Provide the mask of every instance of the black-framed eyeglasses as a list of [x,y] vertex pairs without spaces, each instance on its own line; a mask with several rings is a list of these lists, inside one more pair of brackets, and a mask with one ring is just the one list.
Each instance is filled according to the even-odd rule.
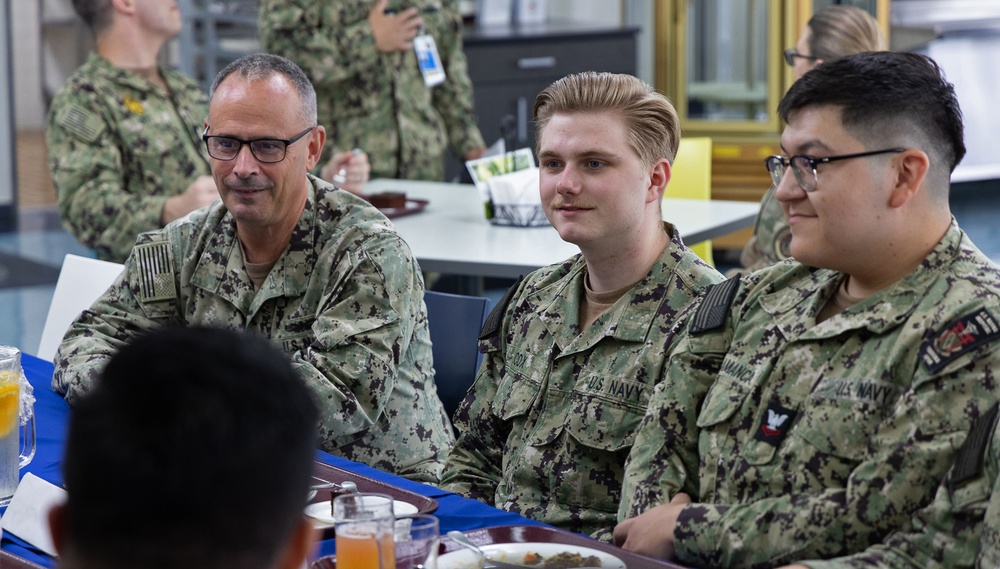
[[851,154],[819,158],[800,154],[789,157],[774,155],[767,157],[764,162],[775,186],[779,185],[787,167],[791,165],[797,182],[804,191],[811,192],[816,189],[818,178],[817,169],[818,165],[842,160],[865,157],[890,153],[899,153],[905,151],[904,147],[887,149]]
[[811,61],[815,61],[819,59],[819,58],[812,56],[797,53],[795,48],[787,48],[783,53],[785,62],[790,66],[794,66],[796,58],[806,59]]
[[285,157],[288,146],[300,139],[313,130],[315,126],[308,128],[290,139],[285,140],[264,138],[263,139],[245,140],[227,136],[207,135],[208,127],[204,131],[202,137],[206,145],[209,156],[217,160],[230,161],[236,158],[244,145],[249,145],[252,155],[261,163],[274,163],[282,161]]

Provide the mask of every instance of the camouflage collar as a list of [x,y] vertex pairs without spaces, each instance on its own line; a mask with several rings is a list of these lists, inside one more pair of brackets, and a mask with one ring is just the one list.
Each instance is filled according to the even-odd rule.
[[672,239],[653,265],[647,275],[583,332],[578,334],[577,327],[567,325],[567,321],[576,322],[584,289],[583,283],[586,265],[582,254],[573,258],[565,276],[551,286],[535,291],[533,301],[538,308],[539,318],[545,325],[564,355],[587,350],[605,337],[611,337],[626,342],[644,342],[655,319],[651,315],[658,314],[662,304],[668,302],[673,281],[682,277],[683,263],[677,261],[685,251],[675,231]]
[[843,273],[826,269],[812,269],[797,263],[789,263],[789,276],[793,279],[783,285],[780,278],[775,283],[776,291],[760,297],[760,307],[776,320],[786,338],[802,334],[803,338],[826,337],[851,329],[865,328],[874,333],[882,334],[904,322],[919,304],[930,286],[952,265],[963,260],[963,241],[968,241],[953,218],[950,226],[942,238],[918,267],[899,281],[858,303],[843,314],[844,318],[830,319],[817,326],[808,326],[844,278]]
[[[102,74],[111,82],[142,93],[157,93],[162,96],[164,92],[147,78],[139,74],[116,66],[95,51],[90,52],[86,65],[93,67],[96,71]],[[160,65],[159,70],[171,93],[176,96],[179,90],[183,92],[183,82],[177,79],[177,72]]]

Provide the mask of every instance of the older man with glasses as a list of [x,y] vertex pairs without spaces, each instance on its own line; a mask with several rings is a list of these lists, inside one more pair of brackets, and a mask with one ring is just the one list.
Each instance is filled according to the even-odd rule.
[[311,83],[296,65],[278,56],[258,54],[239,59],[221,72],[213,85],[204,138],[221,201],[139,238],[119,280],[71,326],[57,354],[53,387],[72,404],[93,386],[107,360],[126,342],[148,331],[171,325],[204,325],[255,331],[282,348],[311,389],[320,409],[320,445],[329,452],[418,480],[435,483],[455,438],[436,391],[421,274],[407,245],[377,208],[309,174],[320,158],[326,131],[316,123],[316,98]]
[[928,503],[975,421],[992,407],[1000,390],[1000,269],[977,249],[951,216],[948,201],[950,174],[965,153],[962,118],[954,90],[931,59],[915,54],[871,52],[823,63],[796,82],[782,100],[778,112],[787,125],[780,140],[784,155],[765,160],[791,231],[791,259],[713,287],[688,312],[664,380],[655,390],[629,457],[619,518],[635,516],[616,527],[616,540],[626,548],[700,567],[761,567],[854,554],[906,525],[912,513]]

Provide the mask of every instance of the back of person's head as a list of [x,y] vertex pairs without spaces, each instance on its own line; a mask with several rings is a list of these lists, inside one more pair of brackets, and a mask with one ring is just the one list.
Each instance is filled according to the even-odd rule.
[[953,85],[946,80],[940,67],[929,57],[915,53],[869,52],[837,59],[816,67],[794,83],[779,104],[779,115],[786,123],[794,121],[796,113],[807,108],[829,106],[838,108],[844,129],[871,150],[895,147],[916,148],[927,154],[930,160],[927,178],[932,187],[947,192],[950,174],[965,155],[963,119]]
[[123,347],[108,363],[97,386],[82,399],[71,415],[63,468],[69,497],[65,510],[66,530],[62,554],[79,566],[111,568],[266,568],[274,565],[285,544],[301,522],[312,471],[318,414],[307,387],[281,351],[262,338],[228,330],[201,328],[171,328],[150,333]]
[[268,79],[277,74],[281,75],[289,81],[296,91],[301,102],[300,116],[304,123],[315,125],[317,121],[317,100],[315,90],[311,82],[299,66],[287,59],[277,55],[262,53],[254,53],[242,57],[232,62],[220,71],[213,82],[210,91],[210,98],[214,97],[218,88],[229,76],[234,75],[246,82],[251,83]]
[[532,111],[536,126],[536,147],[550,118],[555,114],[612,112],[619,115],[625,121],[629,135],[629,143],[645,164],[650,165],[663,157],[672,163],[676,154],[680,137],[679,119],[673,106],[667,98],[636,77],[625,74],[585,72],[566,76],[547,87],[537,97]]
[[883,51],[888,49],[888,44],[876,20],[865,10],[853,6],[839,5],[832,5],[816,12],[808,22],[811,33],[809,41],[810,56],[827,61],[845,56],[868,51]]
[[111,24],[112,20],[112,0],[73,0],[73,6],[76,13],[81,18],[94,34],[99,34]]

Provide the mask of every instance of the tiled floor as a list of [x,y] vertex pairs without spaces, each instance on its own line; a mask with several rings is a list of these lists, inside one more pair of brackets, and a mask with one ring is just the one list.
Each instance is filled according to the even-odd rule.
[[[0,251],[58,267],[67,253],[92,257],[89,250],[79,244],[60,227],[54,205],[54,195],[46,172],[39,173],[39,169],[44,167],[44,148],[38,136],[23,138],[19,135],[19,201],[21,205],[19,231],[0,234]],[[961,225],[983,252],[995,261],[1000,262],[1000,180],[955,185],[952,191],[951,204],[953,213]],[[13,345],[30,354],[36,350],[54,289],[53,285],[0,289],[0,344]],[[503,292],[503,288],[488,291],[494,302]]]

